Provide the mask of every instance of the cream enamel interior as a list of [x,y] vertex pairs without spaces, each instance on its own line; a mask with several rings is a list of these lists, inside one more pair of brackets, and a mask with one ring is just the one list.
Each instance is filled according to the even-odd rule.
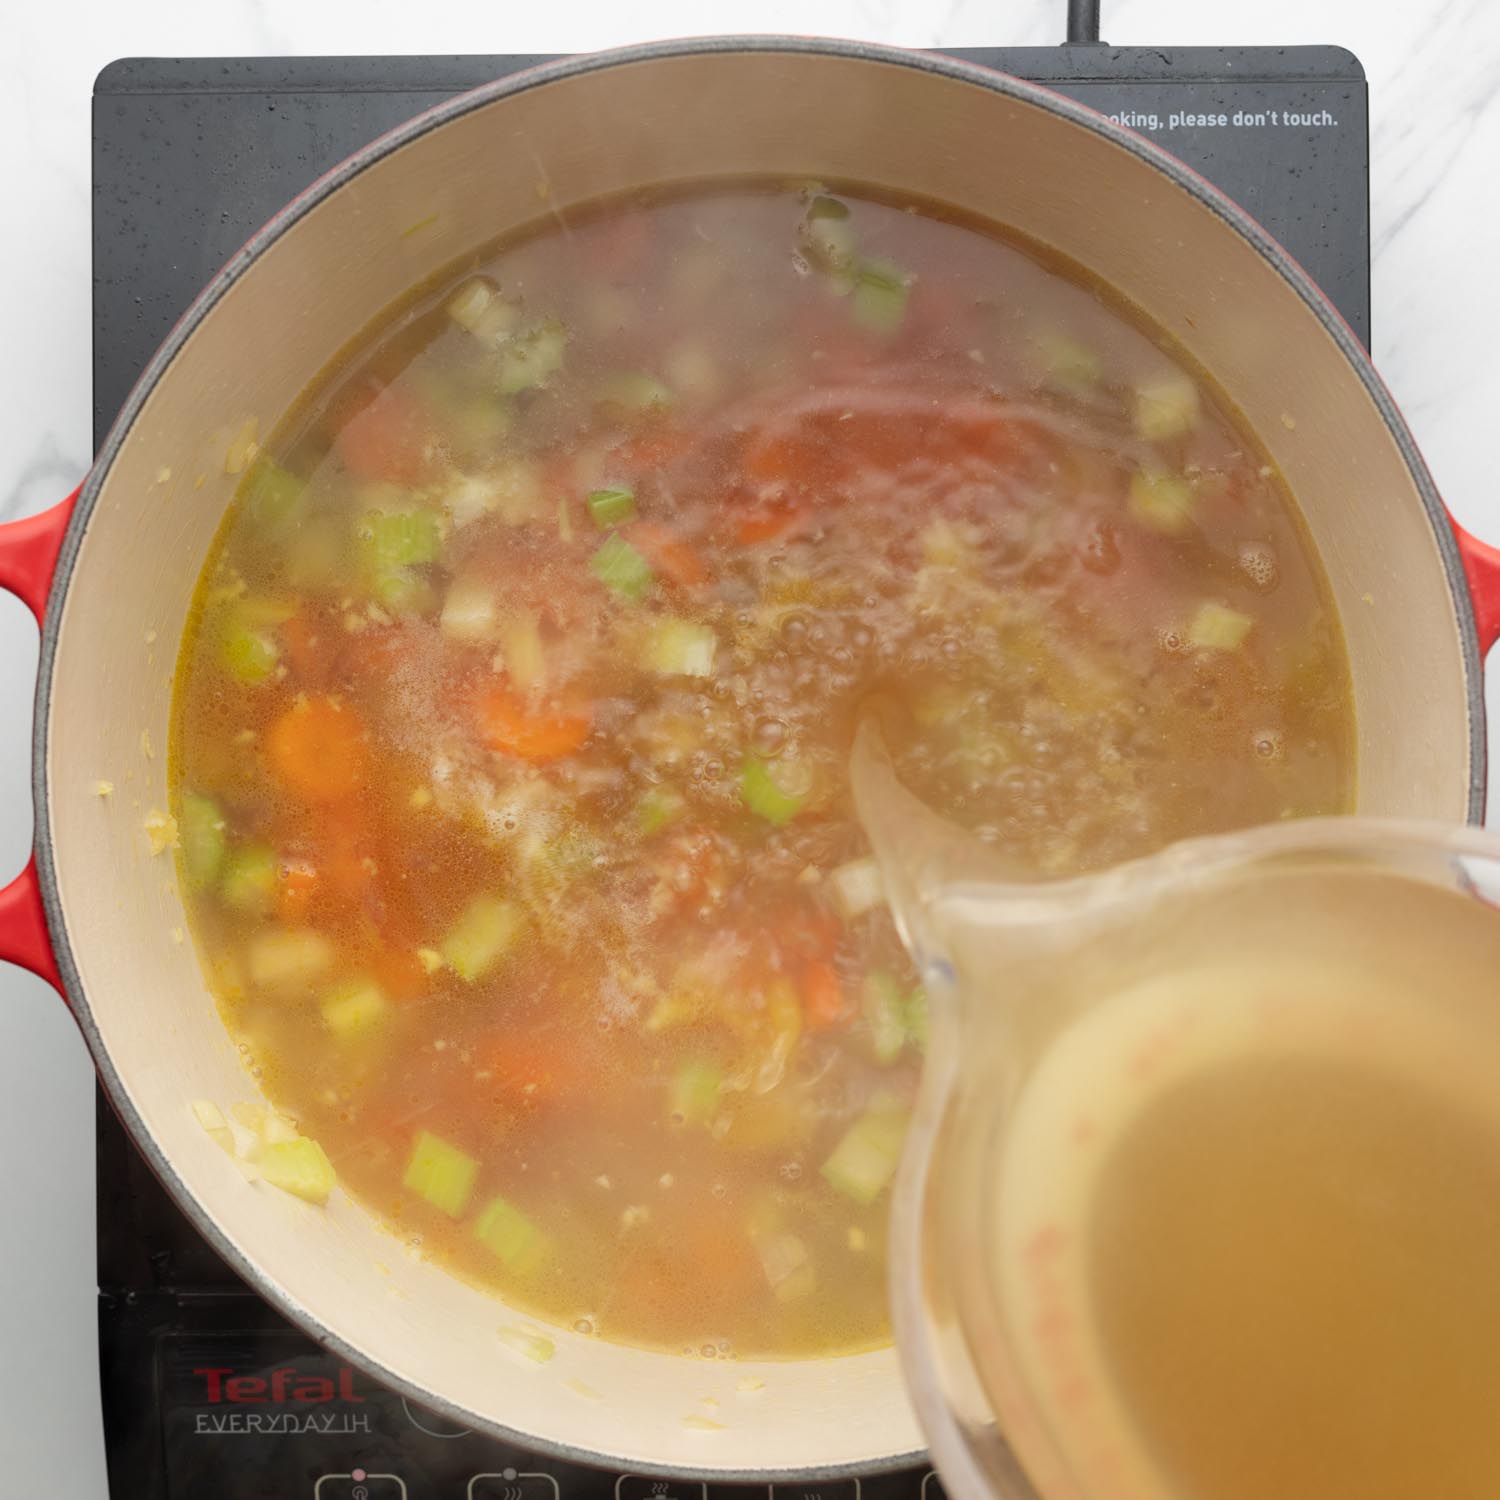
[[[1470,775],[1464,654],[1443,563],[1416,487],[1380,414],[1324,329],[1272,267],[1200,202],[1111,140],[1028,101],[892,62],[813,52],[723,51],[644,58],[547,82],[478,107],[390,153],[318,204],[269,248],[202,321],[151,393],[101,485],[59,621],[47,727],[48,822],[62,915],[91,1021],[126,1100],[189,1194],[289,1306],[401,1381],[483,1421],[639,1468],[708,1472],[821,1469],[888,1459],[922,1447],[892,1352],[760,1367],[646,1354],[559,1332],[555,1360],[538,1367],[501,1345],[496,1330],[519,1320],[493,1300],[411,1257],[347,1199],[322,1212],[248,1182],[194,1122],[189,1101],[253,1098],[254,1090],[204,989],[168,858],[149,856],[142,820],[164,806],[171,673],[193,586],[233,487],[224,452],[249,416],[264,433],[338,348],[412,283],[509,226],[634,183],[747,173],[856,179],[954,201],[1052,245],[1118,287],[1202,360],[1254,425],[1298,493],[1342,613],[1356,681],[1362,811],[1464,820]],[[101,777],[117,787],[107,801],[89,794]],[[747,1374],[766,1381],[753,1395],[737,1388]]]

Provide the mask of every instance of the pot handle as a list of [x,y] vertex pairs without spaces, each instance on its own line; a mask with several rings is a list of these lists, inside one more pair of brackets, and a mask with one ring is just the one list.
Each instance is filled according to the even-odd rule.
[[1477,539],[1456,522],[1451,521],[1470,592],[1481,654],[1487,653],[1500,635],[1500,549]]
[[[61,502],[36,516],[0,525],[0,586],[24,602],[41,625],[63,538],[82,486]],[[38,975],[63,994],[64,988],[51,946],[34,854],[20,874],[0,890],[0,960],[10,961]]]

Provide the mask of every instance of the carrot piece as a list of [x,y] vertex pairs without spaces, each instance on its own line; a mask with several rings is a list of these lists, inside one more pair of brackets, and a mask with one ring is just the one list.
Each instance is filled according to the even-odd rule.
[[744,514],[736,525],[735,538],[740,545],[749,545],[782,538],[803,527],[811,514],[806,506],[772,503]]
[[368,757],[362,727],[357,714],[326,697],[297,702],[271,725],[265,740],[267,757],[272,770],[287,787],[311,803],[334,802],[354,796],[365,783]]
[[307,922],[321,883],[317,869],[308,861],[296,860],[283,863],[280,869],[277,887],[277,908],[279,919],[288,925],[303,925]]
[[689,587],[703,582],[707,576],[707,571],[698,553],[669,528],[659,524],[638,522],[629,528],[628,535],[651,564],[657,574],[680,586]]
[[371,965],[375,979],[390,998],[400,1001],[414,998],[427,988],[428,976],[414,950],[388,946],[377,950]]
[[833,964],[825,960],[816,960],[806,965],[802,973],[801,990],[805,1022],[809,1031],[825,1030],[846,1019],[847,1011],[842,983]]
[[433,435],[427,413],[404,391],[388,386],[344,424],[337,438],[336,449],[350,471],[362,479],[418,486],[431,476],[433,465]]
[[530,708],[524,699],[502,684],[496,684],[481,693],[474,707],[481,736],[491,748],[536,763],[546,762],[571,754],[588,737],[592,715],[586,711],[556,707]]
[[492,1075],[501,1091],[524,1102],[544,1103],[577,1093],[584,1080],[582,1067],[573,1045],[564,1036],[541,1037],[510,1033],[498,1037],[480,1051],[481,1066]]

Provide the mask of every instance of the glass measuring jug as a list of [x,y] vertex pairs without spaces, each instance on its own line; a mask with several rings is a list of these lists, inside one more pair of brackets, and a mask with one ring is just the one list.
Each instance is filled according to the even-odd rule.
[[1476,831],[1348,818],[1289,823],[1188,843],[1099,875],[1041,885],[1021,883],[1000,855],[938,819],[901,787],[870,724],[856,749],[855,790],[898,923],[928,987],[933,1015],[928,1064],[896,1190],[892,1245],[893,1319],[909,1387],[949,1491],[960,1500],[1422,1500],[1500,1494],[1493,1414],[1500,1391],[1500,990],[1500,840]]

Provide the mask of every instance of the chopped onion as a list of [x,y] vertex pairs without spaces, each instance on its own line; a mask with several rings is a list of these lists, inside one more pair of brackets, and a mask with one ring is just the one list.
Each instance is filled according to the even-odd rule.
[[869,856],[846,863],[833,870],[829,877],[836,905],[846,921],[851,921],[885,903],[883,881],[878,863],[873,857]]

